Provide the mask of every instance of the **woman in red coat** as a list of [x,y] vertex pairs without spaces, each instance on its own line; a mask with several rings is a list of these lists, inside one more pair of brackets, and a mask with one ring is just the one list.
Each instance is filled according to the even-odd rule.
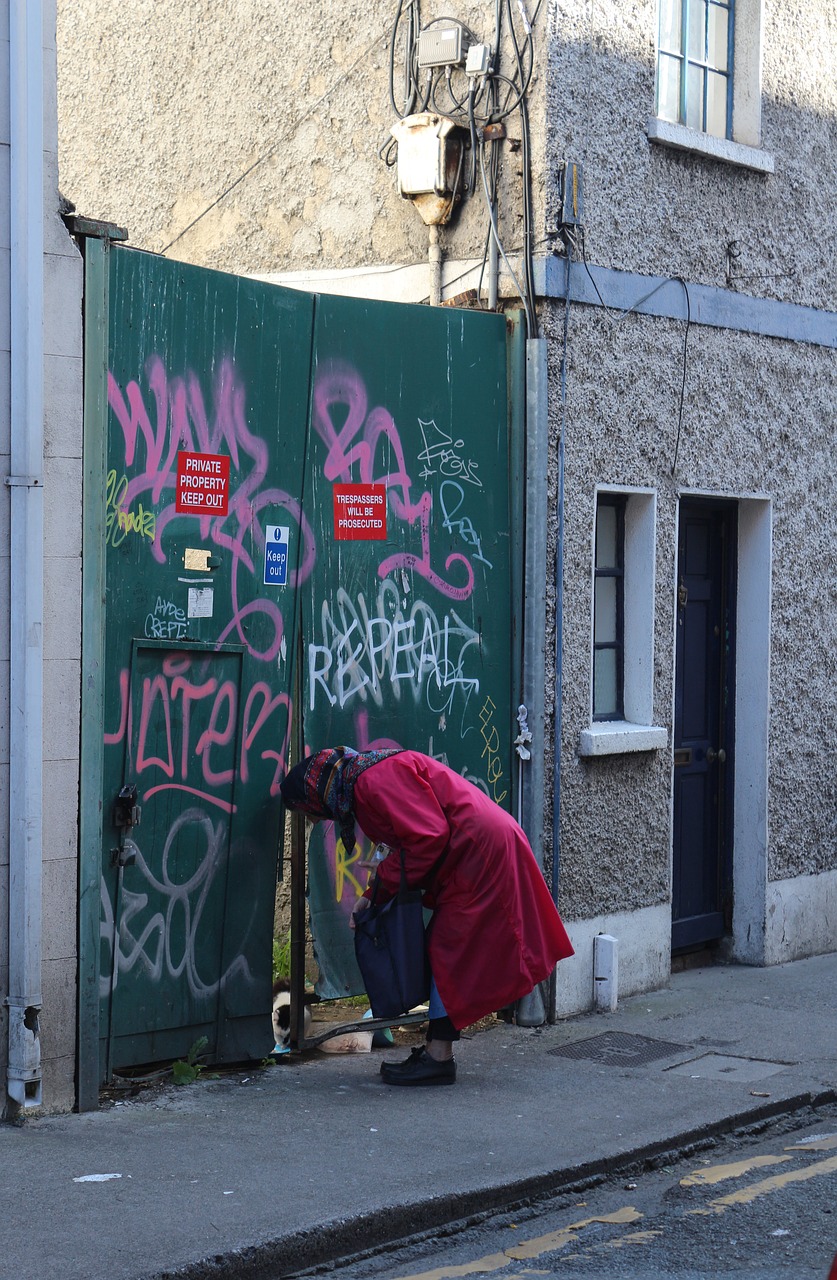
[[[516,821],[473,784],[433,758],[410,750],[355,751],[347,747],[323,750],[290,770],[280,788],[287,807],[301,810],[313,820],[330,819],[337,823],[347,854],[355,845],[355,819],[370,840],[404,852],[408,886],[423,888],[425,905],[434,912],[427,942],[433,979],[426,1046],[416,1049],[405,1063],[383,1063],[381,1073],[390,1084],[453,1084],[456,1072],[452,1048],[460,1029],[524,996],[549,975],[557,961],[573,954],[573,949],[527,839]],[[387,857],[378,868],[378,903],[396,895],[400,878],[400,859]],[[353,911],[354,918],[370,905],[371,885]]]

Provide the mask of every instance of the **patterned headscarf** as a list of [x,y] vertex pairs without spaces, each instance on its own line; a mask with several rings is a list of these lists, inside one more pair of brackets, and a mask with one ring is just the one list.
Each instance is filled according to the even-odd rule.
[[351,853],[356,842],[354,824],[354,787],[359,777],[366,769],[399,752],[400,748],[358,752],[349,747],[340,747],[321,750],[307,760],[296,765],[287,774],[281,785],[281,792],[286,808],[303,811],[307,816],[333,820],[338,824],[341,838],[346,854]]

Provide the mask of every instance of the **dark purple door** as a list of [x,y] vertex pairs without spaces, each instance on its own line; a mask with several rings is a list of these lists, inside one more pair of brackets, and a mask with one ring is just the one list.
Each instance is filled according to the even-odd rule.
[[731,796],[732,744],[732,674],[735,505],[690,499],[681,503],[678,547],[676,673],[675,688],[672,950],[694,948],[720,939],[731,926],[728,800]]

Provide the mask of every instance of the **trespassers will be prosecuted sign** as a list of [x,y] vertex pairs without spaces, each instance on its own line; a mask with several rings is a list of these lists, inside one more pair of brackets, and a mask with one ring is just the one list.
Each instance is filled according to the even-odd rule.
[[178,452],[176,500],[175,508],[177,512],[195,514],[224,515],[228,514],[230,460],[229,456],[197,453]]
[[337,484],[333,489],[335,540],[365,540],[386,539],[386,484]]

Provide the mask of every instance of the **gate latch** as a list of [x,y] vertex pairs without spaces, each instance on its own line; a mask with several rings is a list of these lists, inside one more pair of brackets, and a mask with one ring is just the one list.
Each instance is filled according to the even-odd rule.
[[121,788],[114,804],[112,821],[115,827],[124,828],[130,828],[139,824],[141,819],[141,808],[137,803],[137,786],[129,783]]

